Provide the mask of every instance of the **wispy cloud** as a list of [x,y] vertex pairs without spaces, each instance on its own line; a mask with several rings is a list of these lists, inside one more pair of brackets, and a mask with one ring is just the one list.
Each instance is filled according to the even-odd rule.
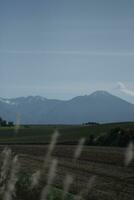
[[107,52],[101,51],[79,51],[73,50],[75,51],[69,50],[59,50],[61,51],[57,50],[0,50],[0,54],[31,54],[35,55],[48,54],[53,55],[51,54],[56,55],[79,55],[96,56],[134,56],[134,52],[114,52],[116,51],[112,52],[108,51]]
[[130,96],[134,96],[134,91],[127,88],[126,85],[122,82],[118,82],[118,89],[122,92]]

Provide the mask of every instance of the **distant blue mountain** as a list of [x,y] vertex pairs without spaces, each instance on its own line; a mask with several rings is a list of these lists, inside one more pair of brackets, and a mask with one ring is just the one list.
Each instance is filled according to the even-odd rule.
[[64,100],[55,100],[49,99],[39,96],[32,96],[9,99],[0,98],[0,116],[7,120],[12,121],[16,121],[16,114],[20,114],[21,119],[21,123],[26,124],[76,124],[88,122],[92,121],[97,122],[105,122],[105,123],[109,122],[134,121],[134,105],[128,102],[105,91],[97,91],[89,95],[79,96],[74,98],[70,100],[62,101]]

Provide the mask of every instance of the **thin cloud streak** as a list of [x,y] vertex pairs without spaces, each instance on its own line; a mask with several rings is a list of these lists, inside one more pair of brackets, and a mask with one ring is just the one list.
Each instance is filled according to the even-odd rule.
[[31,54],[35,55],[48,54],[53,55],[51,54],[56,55],[79,55],[83,56],[81,55],[94,56],[134,56],[134,52],[107,52],[99,51],[101,52],[97,51],[72,51],[66,50],[68,51],[64,50],[63,51],[49,50],[34,50],[36,51],[32,50],[0,50],[0,54]]
[[124,83],[120,82],[118,82],[118,89],[122,92],[130,96],[134,96],[134,91],[127,88]]

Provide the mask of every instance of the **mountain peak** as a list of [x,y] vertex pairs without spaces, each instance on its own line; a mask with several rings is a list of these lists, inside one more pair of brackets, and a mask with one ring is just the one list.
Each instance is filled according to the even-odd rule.
[[41,96],[27,96],[29,97],[25,97],[30,101],[31,100],[37,100],[38,102],[38,100],[42,101],[46,100],[46,98]]
[[93,96],[101,96],[99,95],[103,96],[101,95],[105,96],[103,95],[107,96],[112,95],[110,93],[104,90],[98,90],[94,92],[90,95]]

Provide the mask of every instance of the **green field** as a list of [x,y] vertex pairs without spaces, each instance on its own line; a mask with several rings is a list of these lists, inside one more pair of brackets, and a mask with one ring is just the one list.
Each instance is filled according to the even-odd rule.
[[11,127],[0,127],[0,143],[45,143],[49,143],[52,135],[56,130],[58,131],[60,135],[58,141],[60,143],[69,143],[76,144],[80,138],[84,137],[88,140],[90,136],[91,135],[95,135],[93,136],[97,137],[104,134],[105,133],[109,133],[110,130],[119,127],[125,130],[129,129],[130,130],[134,130],[134,122],[127,122],[125,123],[121,123],[105,124],[94,126],[74,125],[25,125],[21,125],[18,130],[16,134],[16,132],[14,127],[10,128]]

